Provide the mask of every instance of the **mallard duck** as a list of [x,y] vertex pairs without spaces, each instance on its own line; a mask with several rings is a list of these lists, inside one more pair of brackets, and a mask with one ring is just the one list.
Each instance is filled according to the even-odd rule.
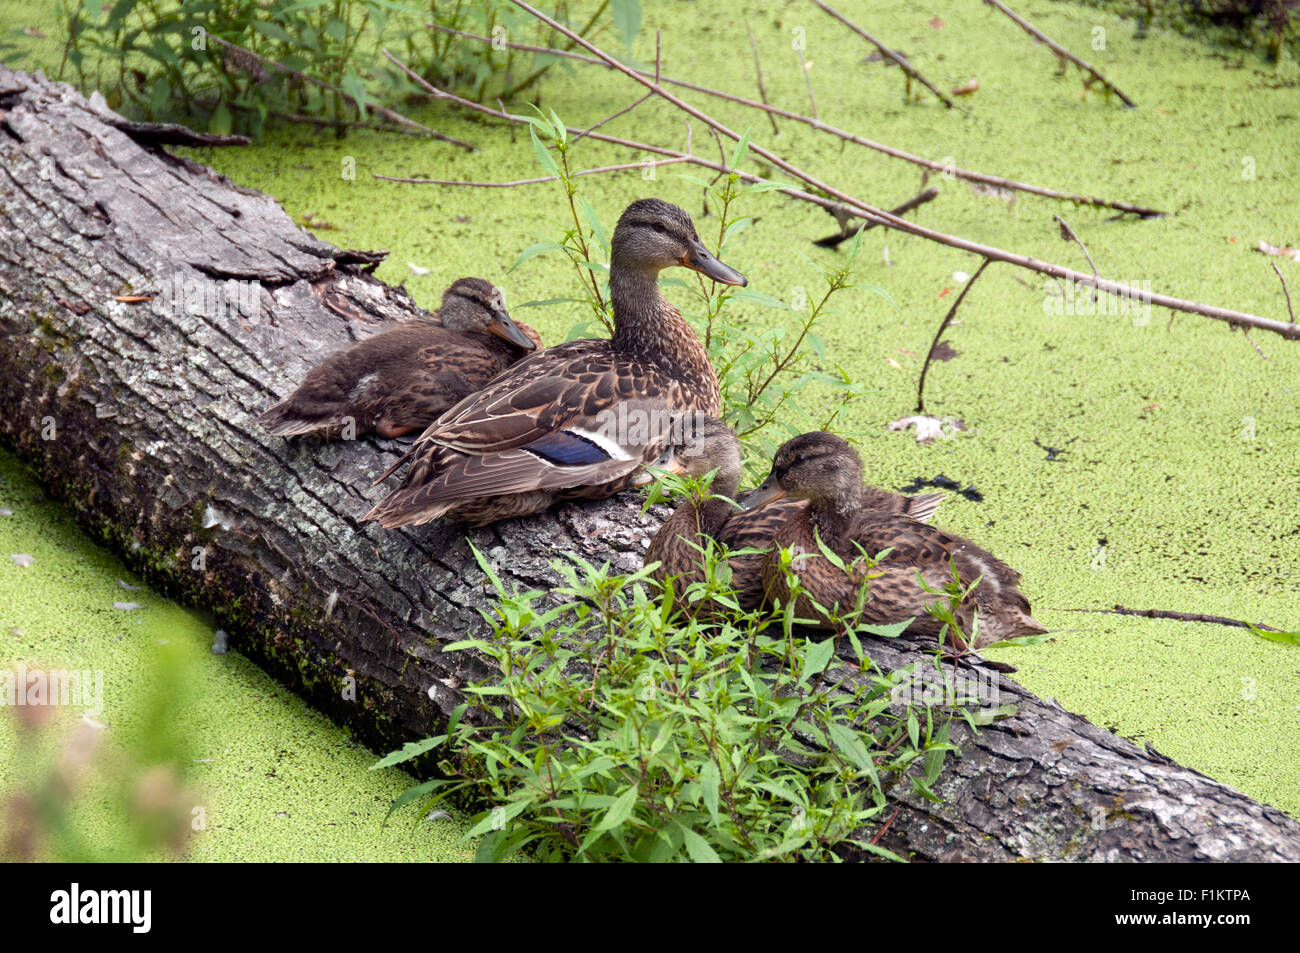
[[677,206],[657,199],[642,199],[630,204],[619,219],[611,241],[610,292],[614,321],[613,339],[571,341],[531,355],[443,414],[380,481],[409,459],[410,465],[400,487],[366,514],[387,528],[424,523],[445,515],[475,525],[539,512],[558,499],[606,497],[628,486],[637,467],[658,459],[669,441],[659,415],[695,411],[717,416],[721,396],[714,371],[694,330],[660,294],[657,275],[663,269],[681,264],[725,285],[745,285],[745,277],[710,254],[699,239],[689,215]]
[[531,327],[514,322],[506,311],[502,292],[484,279],[467,277],[458,279],[444,292],[436,320],[408,320],[334,353],[310,371],[289,398],[262,413],[259,421],[272,434],[282,436],[337,430],[351,417],[357,434],[375,431],[385,437],[394,437],[425,428],[458,401],[471,394],[517,360],[541,347],[541,339]]
[[[745,503],[753,510],[786,496],[809,500],[809,508],[784,523],[774,537],[774,550],[763,559],[763,584],[767,598],[784,603],[790,598],[778,548],[791,548],[798,558],[791,566],[806,591],[795,608],[798,618],[815,619],[820,628],[835,628],[827,617],[813,608],[807,596],[828,609],[852,613],[866,569],[859,547],[870,556],[889,550],[871,571],[866,604],[853,622],[886,624],[916,617],[908,631],[937,636],[943,623],[927,613],[926,607],[946,597],[925,591],[918,582],[918,573],[931,589],[941,590],[951,582],[954,564],[963,589],[979,580],[977,587],[960,605],[955,615],[964,632],[969,633],[976,608],[980,625],[975,649],[1001,639],[1047,631],[1031,616],[1027,598],[1019,591],[1020,574],[972,542],[898,513],[882,513],[863,508],[860,457],[845,440],[827,432],[813,432],[793,439],[778,449],[770,475]],[[820,540],[850,568],[846,574],[822,554]],[[958,651],[967,647],[955,633],[950,633],[950,646]]]
[[[683,503],[658,532],[646,554],[645,563],[660,561],[663,567],[654,575],[659,579],[677,578],[675,592],[679,599],[693,583],[703,581],[706,575],[701,564],[703,535],[724,546],[738,605],[745,610],[757,609],[764,600],[763,564],[777,533],[786,522],[807,512],[809,500],[790,497],[769,500],[766,505],[753,509],[737,508],[719,497],[735,500],[743,507],[758,489],[736,496],[740,473],[740,440],[728,426],[713,418],[703,418],[682,441],[670,446],[653,468],[697,478],[717,469],[711,488],[713,500]],[[943,500],[942,493],[909,496],[862,484],[859,505],[875,514],[903,514],[927,523]]]
[[[691,585],[706,580],[706,572],[702,562],[705,548],[711,539],[716,541],[728,520],[738,512],[733,502],[741,477],[741,456],[739,439],[731,428],[717,418],[705,417],[695,422],[689,434],[669,448],[653,467],[677,474],[700,478],[715,470],[708,498],[687,501],[680,505],[658,531],[644,557],[645,564],[661,563],[652,575],[662,585],[673,589],[676,603],[683,602]],[[747,591],[733,579],[741,608],[757,608],[762,601],[758,585],[750,585]]]

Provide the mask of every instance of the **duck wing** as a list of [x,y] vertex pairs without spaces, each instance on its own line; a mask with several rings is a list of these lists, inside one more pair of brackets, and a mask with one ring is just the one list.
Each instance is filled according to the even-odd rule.
[[477,454],[521,447],[557,431],[575,427],[594,436],[598,443],[609,437],[602,432],[615,424],[604,414],[625,402],[643,400],[649,408],[657,403],[665,408],[691,409],[694,405],[680,384],[656,365],[615,353],[607,340],[569,342],[525,359],[491,380],[484,388],[451,408],[422,435],[419,442],[436,443]]
[[980,579],[973,595],[980,612],[980,634],[974,645],[978,648],[998,639],[1048,631],[1032,617],[1029,602],[1019,588],[1021,574],[994,555],[968,540],[903,515],[875,516],[868,514],[855,521],[852,536],[869,553],[892,550],[879,565],[887,572],[897,567],[905,568],[914,581],[917,571],[932,585],[941,586],[951,580],[951,565],[955,565],[963,586]]
[[443,414],[378,482],[409,461],[402,485],[367,515],[389,527],[431,520],[452,510],[460,512],[468,501],[532,494],[529,511],[544,508],[548,494],[590,488],[583,495],[606,496],[618,490],[638,467],[657,458],[668,444],[673,416],[693,406],[682,385],[656,366],[614,353],[607,341],[580,341],[562,345],[521,361]]

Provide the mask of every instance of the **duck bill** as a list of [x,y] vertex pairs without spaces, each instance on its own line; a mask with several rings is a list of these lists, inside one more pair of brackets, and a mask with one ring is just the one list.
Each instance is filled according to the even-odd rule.
[[493,319],[488,328],[489,332],[520,348],[531,351],[536,349],[536,343],[526,336],[514,321],[503,311],[498,311],[494,313]]
[[760,509],[768,504],[787,497],[787,492],[776,481],[774,477],[770,476],[765,482],[747,496],[742,505],[742,510],[751,512]]
[[686,476],[686,470],[671,452],[642,468],[632,479],[631,485],[635,487],[644,486],[654,482],[660,474],[654,471],[665,471],[676,476]]
[[719,283],[734,286],[744,286],[748,283],[744,275],[714,257],[697,238],[691,244],[682,262],[683,265],[700,273]]

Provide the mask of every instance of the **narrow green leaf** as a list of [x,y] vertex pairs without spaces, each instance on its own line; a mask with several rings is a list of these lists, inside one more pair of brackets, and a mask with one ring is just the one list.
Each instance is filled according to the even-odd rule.
[[830,637],[815,642],[809,642],[806,649],[804,672],[806,676],[816,675],[824,671],[834,655],[835,645],[835,639]]
[[606,812],[599,824],[593,829],[596,834],[623,825],[631,815],[637,801],[638,791],[637,786],[632,786],[619,796]]
[[640,29],[642,14],[639,0],[612,0],[611,7],[612,17],[625,47],[630,50]]
[[704,803],[711,816],[712,822],[716,825],[720,823],[719,809],[720,791],[720,778],[716,764],[711,760],[705,763],[700,775],[700,781]]
[[679,824],[683,833],[684,841],[688,856],[694,863],[722,863],[721,859],[710,845],[698,834],[690,828]]
[[1280,632],[1261,629],[1248,623],[1247,624],[1251,631],[1256,635],[1267,640],[1287,644],[1300,644],[1300,632]]
[[389,754],[371,766],[369,770],[380,770],[412,759],[426,753],[443,744],[447,739],[447,735],[440,735],[429,738],[404,744],[402,748]]

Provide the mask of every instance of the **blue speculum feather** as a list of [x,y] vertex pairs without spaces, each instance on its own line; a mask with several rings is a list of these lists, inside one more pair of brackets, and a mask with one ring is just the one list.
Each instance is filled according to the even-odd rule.
[[543,436],[529,444],[525,448],[550,462],[560,465],[580,465],[600,463],[609,460],[609,454],[597,444],[587,438],[565,431],[560,431]]

